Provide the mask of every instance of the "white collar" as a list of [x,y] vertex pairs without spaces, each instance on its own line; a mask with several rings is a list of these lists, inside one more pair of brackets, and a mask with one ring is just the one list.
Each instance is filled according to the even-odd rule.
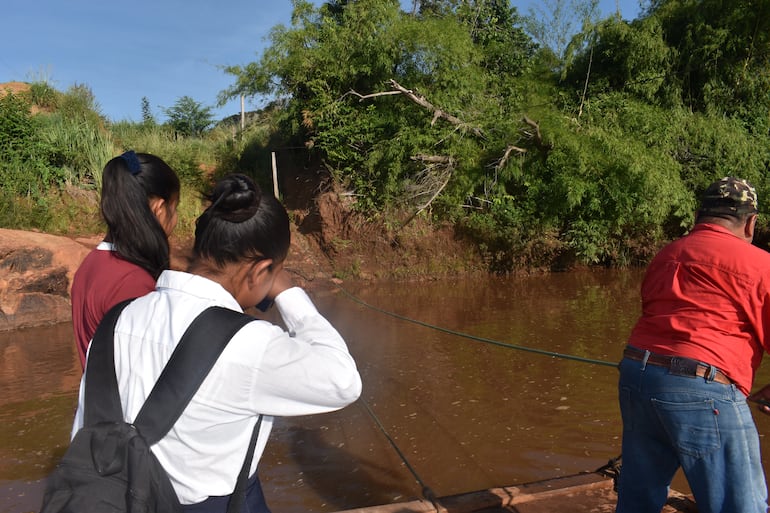
[[96,248],[97,250],[110,251],[114,251],[114,247],[113,243],[104,241],[103,241],[98,244]]
[[164,270],[159,277],[156,284],[157,289],[163,288],[177,290],[198,297],[203,298],[230,309],[242,312],[242,309],[235,299],[223,286],[216,282],[202,276],[180,271],[168,270]]

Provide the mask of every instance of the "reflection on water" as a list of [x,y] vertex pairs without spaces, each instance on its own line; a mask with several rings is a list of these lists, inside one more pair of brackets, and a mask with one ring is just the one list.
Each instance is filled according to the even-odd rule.
[[75,353],[71,323],[0,334],[0,511],[10,513],[35,511],[39,508],[42,485],[41,478],[47,474],[66,450],[76,402],[76,393],[81,373],[80,364]]
[[[616,399],[616,370],[610,366],[619,360],[626,337],[638,314],[640,271],[600,271],[517,278],[464,279],[429,283],[345,284],[345,289],[368,304],[426,324],[501,342],[596,360],[608,365],[577,361],[502,347],[432,329],[366,307],[339,290],[313,293],[318,306],[347,339],[363,376],[364,391],[360,402],[332,414],[278,419],[259,471],[272,510],[282,512],[331,511],[421,497],[423,484],[439,495],[525,482],[596,469],[620,453],[621,424]],[[32,511],[39,505],[40,482],[66,447],[80,369],[72,345],[69,325],[0,335],[0,400],[3,406],[0,416],[0,494],[0,513]],[[770,418],[758,415],[759,432],[770,432]],[[422,482],[415,477],[388,441],[389,436]],[[758,385],[770,381],[762,370]],[[686,486],[679,477],[674,487]]]

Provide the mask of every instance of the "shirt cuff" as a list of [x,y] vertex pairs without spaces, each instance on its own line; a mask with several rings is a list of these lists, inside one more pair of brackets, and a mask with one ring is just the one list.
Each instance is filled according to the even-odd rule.
[[303,318],[310,316],[319,315],[318,311],[305,291],[298,287],[292,287],[280,293],[275,299],[275,304],[285,324],[288,331],[293,334],[296,328],[301,322]]

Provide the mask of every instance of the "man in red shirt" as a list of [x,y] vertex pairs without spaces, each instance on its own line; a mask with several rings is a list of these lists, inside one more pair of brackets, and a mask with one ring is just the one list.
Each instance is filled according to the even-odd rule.
[[[747,181],[729,176],[711,184],[703,195],[692,232],[662,249],[649,265],[642,286],[642,315],[632,331],[620,365],[619,400],[623,422],[622,465],[618,488],[617,513],[641,512],[659,513],[666,500],[670,483],[680,465],[688,480],[700,512],[761,513],[767,512],[767,492],[759,447],[759,437],[746,400],[764,351],[770,346],[770,254],[751,244],[758,214],[756,191]],[[769,413],[770,409],[762,405],[762,412]]]

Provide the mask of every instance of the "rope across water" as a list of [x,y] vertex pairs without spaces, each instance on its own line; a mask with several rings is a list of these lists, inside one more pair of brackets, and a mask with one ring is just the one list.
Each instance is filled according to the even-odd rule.
[[[516,350],[585,363],[617,368],[617,362],[613,362],[554,352],[500,341],[472,335],[445,328],[407,317],[372,305],[355,296],[338,284],[338,289],[349,299],[365,307],[392,317],[442,332],[480,342]],[[366,401],[363,398],[359,400],[369,415],[389,442],[409,471],[422,488],[423,497],[433,503],[434,507],[439,511],[435,494],[420,477],[416,470],[409,462],[394,440],[387,431],[382,423]],[[613,464],[612,459],[608,465]]]
[[407,317],[396,313],[385,310],[365,302],[338,285],[338,288],[351,300],[363,306],[395,318],[423,326],[432,329],[453,335],[485,343],[522,351],[528,352],[580,362],[617,368],[618,363],[607,361],[554,352],[500,341],[476,336],[465,333],[452,330]]

